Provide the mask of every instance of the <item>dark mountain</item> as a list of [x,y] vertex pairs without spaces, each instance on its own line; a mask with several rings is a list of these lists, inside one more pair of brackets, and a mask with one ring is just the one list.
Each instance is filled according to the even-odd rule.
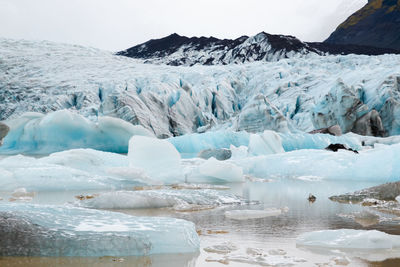
[[333,54],[357,54],[376,55],[388,53],[400,53],[396,50],[354,45],[339,45],[327,43],[305,43],[292,36],[277,35],[273,35],[263,32],[251,37],[243,36],[234,40],[226,39],[219,39],[212,37],[195,37],[189,38],[175,34],[159,39],[151,40],[147,42],[117,53],[119,55],[135,58],[143,59],[148,63],[176,65],[186,65],[191,66],[196,64],[209,65],[220,65],[258,61],[274,61],[295,56],[301,56],[312,53],[320,55]]
[[192,65],[199,64],[208,65],[223,64],[240,63],[256,61],[273,61],[292,56],[296,54],[317,53],[320,52],[292,36],[272,35],[263,32],[251,37],[243,36],[234,40],[224,39],[223,40],[212,37],[190,38],[174,34],[161,39],[151,40],[116,54],[130,57],[144,59],[152,63],[162,63],[172,65]]
[[368,4],[348,18],[348,19],[337,28],[325,42],[333,44],[344,44],[365,45],[378,47],[395,49],[400,50],[400,1],[396,0],[370,0]]

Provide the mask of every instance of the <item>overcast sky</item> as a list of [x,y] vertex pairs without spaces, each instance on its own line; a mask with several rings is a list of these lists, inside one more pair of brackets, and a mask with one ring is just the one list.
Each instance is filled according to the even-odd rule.
[[0,0],[0,37],[55,41],[85,45],[113,51],[121,50],[146,41],[153,38],[160,38],[175,32],[182,35],[191,36],[213,36],[221,38],[236,38],[242,35],[253,35],[262,31],[277,34],[289,34],[297,37],[304,41],[321,41],[327,38],[332,31],[351,14],[366,4],[368,0]]

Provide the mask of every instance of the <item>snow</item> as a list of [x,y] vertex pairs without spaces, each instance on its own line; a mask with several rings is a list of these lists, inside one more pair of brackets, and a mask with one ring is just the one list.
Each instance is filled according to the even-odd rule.
[[52,112],[45,115],[37,113],[26,113],[17,119],[6,121],[6,123],[11,129],[7,136],[5,137],[3,146],[0,149],[0,153],[7,154],[25,153],[32,154],[44,154],[76,148],[89,148],[106,151],[120,153],[127,153],[128,142],[131,136],[138,135],[152,136],[154,135],[141,126],[134,126],[120,119],[108,117],[99,117],[97,124],[80,115],[67,110],[59,110],[61,111]]
[[80,201],[77,204],[83,207],[101,209],[128,209],[161,208],[173,208],[177,210],[185,209],[188,210],[191,208],[196,209],[207,208],[207,209],[223,205],[243,204],[243,200],[230,193],[208,189],[196,190],[183,189],[183,190],[162,189],[160,190],[126,191],[120,191],[104,193],[91,199]]
[[133,167],[142,169],[153,179],[169,183],[181,182],[183,179],[182,169],[180,161],[181,157],[179,153],[172,144],[165,140],[141,136],[133,136],[129,142],[129,150],[128,157],[130,166]]
[[63,206],[20,204],[0,204],[0,230],[2,238],[2,245],[0,249],[0,254],[4,256],[42,256],[61,257],[65,256],[82,257],[119,256],[143,256],[155,254],[186,253],[196,253],[199,249],[199,240],[193,223],[178,219],[169,218],[135,217],[118,213]]
[[337,230],[325,230],[312,232],[303,234],[298,237],[296,243],[303,246],[319,247],[335,249],[352,249],[365,250],[388,249],[400,249],[400,237],[395,235],[391,235],[375,230],[364,230],[342,229]]

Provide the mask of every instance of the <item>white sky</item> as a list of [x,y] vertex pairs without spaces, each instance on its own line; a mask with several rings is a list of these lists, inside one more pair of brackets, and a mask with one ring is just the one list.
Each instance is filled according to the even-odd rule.
[[113,51],[122,50],[154,38],[160,38],[175,32],[181,35],[192,36],[214,36],[220,38],[236,38],[242,35],[253,35],[262,31],[275,34],[286,34],[293,35],[304,41],[324,41],[334,29],[350,15],[368,2],[367,0],[196,0],[44,0],[0,0],[0,37],[22,39],[47,40],[85,45]]

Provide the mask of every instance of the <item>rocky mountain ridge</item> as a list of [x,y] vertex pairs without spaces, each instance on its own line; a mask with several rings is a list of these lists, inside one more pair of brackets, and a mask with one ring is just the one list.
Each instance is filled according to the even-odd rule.
[[118,55],[145,60],[145,63],[162,64],[177,66],[181,65],[190,66],[198,64],[201,65],[220,65],[235,64],[258,61],[271,62],[286,58],[306,56],[312,54],[322,55],[331,54],[354,54],[377,55],[389,53],[400,53],[400,52],[392,49],[386,49],[354,45],[350,46],[320,43],[305,43],[293,36],[274,35],[263,32],[251,37],[243,36],[233,40],[227,39],[219,39],[212,37],[193,37],[191,38],[174,34],[168,36],[164,38],[152,40],[117,53]]

